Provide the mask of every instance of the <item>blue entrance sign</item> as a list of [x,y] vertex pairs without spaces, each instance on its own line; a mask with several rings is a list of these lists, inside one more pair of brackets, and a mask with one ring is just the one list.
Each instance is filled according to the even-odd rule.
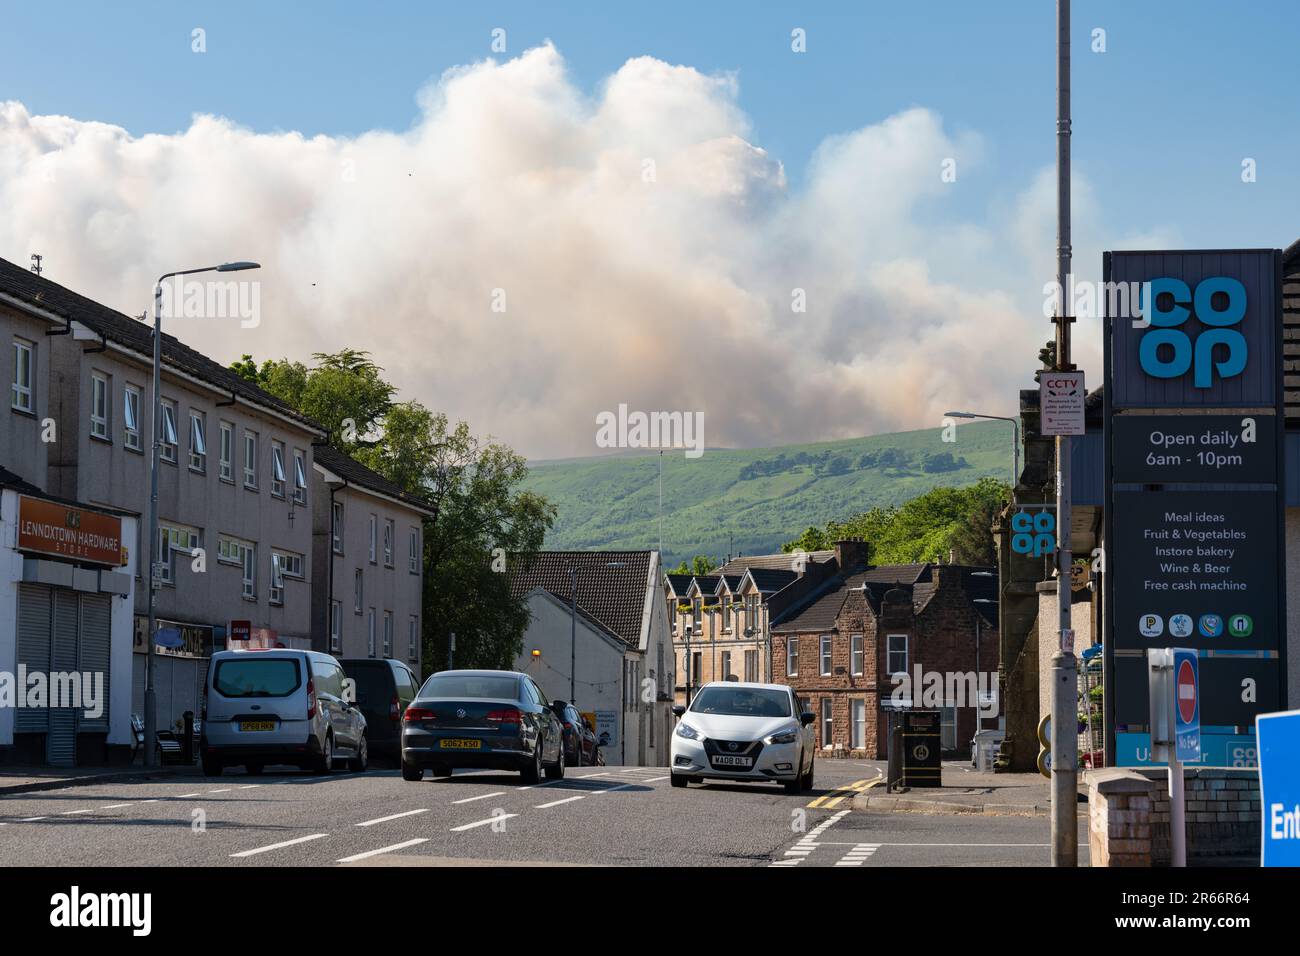
[[1256,722],[1259,750],[1262,816],[1261,839],[1261,860],[1263,867],[1300,867],[1300,710],[1280,713],[1260,715]]
[[1198,762],[1201,758],[1201,742],[1198,658],[1196,650],[1176,648],[1173,654],[1173,677],[1175,720],[1175,752],[1178,762]]

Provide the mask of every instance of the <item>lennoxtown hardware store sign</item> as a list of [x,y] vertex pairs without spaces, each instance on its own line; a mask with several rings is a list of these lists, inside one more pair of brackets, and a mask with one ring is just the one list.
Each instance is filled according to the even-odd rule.
[[121,521],[118,517],[42,499],[19,496],[17,550],[115,567],[123,564]]

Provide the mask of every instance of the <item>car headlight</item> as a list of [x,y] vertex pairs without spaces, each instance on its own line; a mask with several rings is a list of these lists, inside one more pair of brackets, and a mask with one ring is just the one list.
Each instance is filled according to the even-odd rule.
[[764,743],[768,745],[789,744],[798,741],[800,734],[799,728],[794,727],[771,734],[764,739]]
[[702,734],[689,724],[682,722],[676,726],[675,734],[686,739],[695,740],[701,739]]

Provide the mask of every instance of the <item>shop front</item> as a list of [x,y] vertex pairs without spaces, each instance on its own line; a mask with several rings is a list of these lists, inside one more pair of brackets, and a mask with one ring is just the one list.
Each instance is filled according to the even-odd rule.
[[135,540],[135,517],[44,496],[30,485],[0,487],[0,762],[63,766],[125,762],[131,750],[129,699],[130,640],[134,583],[134,558],[122,542]]

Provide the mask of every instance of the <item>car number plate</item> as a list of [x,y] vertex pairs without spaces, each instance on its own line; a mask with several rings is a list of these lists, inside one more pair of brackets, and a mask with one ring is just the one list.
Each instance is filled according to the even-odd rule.
[[722,766],[733,766],[747,768],[752,766],[752,758],[747,756],[717,755],[712,758],[714,764]]
[[481,749],[481,741],[474,739],[444,739],[440,741],[440,749]]
[[272,731],[276,728],[274,721],[240,721],[240,732],[265,731]]

